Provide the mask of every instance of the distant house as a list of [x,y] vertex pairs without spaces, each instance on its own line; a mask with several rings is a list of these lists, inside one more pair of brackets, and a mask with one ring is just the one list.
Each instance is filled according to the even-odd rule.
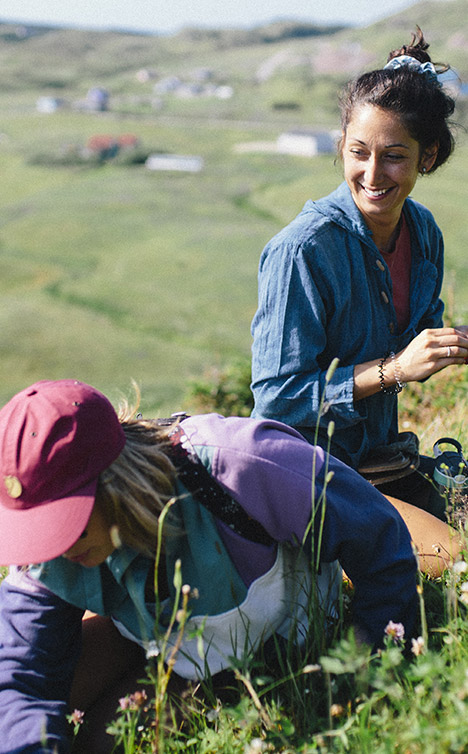
[[191,76],[193,80],[203,82],[208,82],[213,79],[214,75],[214,71],[212,69],[205,67],[200,68],[196,69],[191,72]]
[[116,138],[110,135],[98,134],[90,137],[87,142],[84,151],[85,156],[91,157],[96,156],[102,159],[110,159],[116,156],[119,150],[118,144]]
[[237,154],[254,153],[262,153],[287,154],[304,157],[313,157],[319,154],[335,153],[340,132],[335,130],[331,131],[301,130],[292,130],[283,133],[274,141],[245,142],[237,144],[232,148]]
[[108,109],[109,97],[109,93],[105,89],[98,87],[94,87],[89,90],[87,94],[86,101],[86,108],[90,110],[97,111],[105,111]]
[[222,85],[215,88],[214,95],[216,97],[223,100],[232,98],[234,94],[234,90],[232,86],[226,85]]
[[151,80],[155,78],[157,75],[156,71],[151,69],[145,68],[141,68],[143,69],[138,70],[135,75],[137,80],[141,83],[146,83]]
[[125,134],[116,136],[105,134],[98,134],[90,137],[87,142],[84,151],[86,157],[97,156],[102,160],[111,159],[123,150],[134,149],[139,145],[139,138],[132,134]]
[[133,149],[137,147],[140,142],[138,137],[130,133],[125,133],[127,134],[122,134],[117,137],[117,140],[120,150],[127,149]]
[[163,94],[172,93],[176,91],[180,87],[182,83],[180,79],[176,76],[168,76],[158,81],[154,86],[154,92],[157,94]]
[[204,165],[203,157],[171,154],[153,154],[148,157],[145,164],[149,170],[162,171],[199,172],[203,169]]
[[319,154],[332,153],[336,150],[336,139],[333,133],[326,131],[298,130],[293,130],[280,134],[276,143],[277,151],[281,153],[308,157],[312,157]]
[[204,88],[201,84],[197,83],[184,83],[186,82],[180,84],[178,88],[174,91],[174,95],[182,99],[188,99],[201,96],[204,92]]
[[234,90],[232,86],[226,84],[220,85],[216,84],[213,80],[214,74],[210,69],[199,69],[192,73],[192,81],[184,81],[176,76],[168,76],[160,80],[154,84],[153,91],[156,95],[168,95],[177,97],[183,99],[189,99],[203,97],[214,97],[220,99],[230,99],[234,94]]
[[37,112],[49,114],[55,112],[61,108],[65,106],[65,100],[56,97],[48,96],[43,96],[37,99],[36,108]]

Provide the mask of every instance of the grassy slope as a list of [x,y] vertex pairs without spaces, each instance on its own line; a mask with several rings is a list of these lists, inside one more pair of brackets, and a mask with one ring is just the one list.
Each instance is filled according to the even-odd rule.
[[[4,86],[1,95],[0,150],[4,191],[0,198],[0,292],[0,403],[31,380],[75,376],[94,383],[114,397],[136,378],[143,390],[146,411],[164,413],[180,406],[188,376],[201,374],[208,366],[228,364],[238,353],[248,356],[250,343],[249,324],[256,305],[256,269],[261,249],[270,236],[294,215],[309,196],[318,197],[334,187],[341,177],[330,156],[311,161],[286,156],[233,154],[232,148],[237,142],[275,138],[284,127],[319,122],[337,126],[336,93],[341,76],[304,77],[304,68],[287,66],[262,87],[255,84],[253,75],[259,64],[281,52],[286,58],[310,56],[322,45],[344,44],[362,34],[363,43],[376,46],[382,25],[364,31],[348,31],[326,38],[293,39],[267,45],[225,46],[223,40],[205,37],[195,43],[188,33],[169,39],[71,31],[52,31],[20,43],[0,42]],[[107,166],[90,170],[70,167],[50,168],[31,165],[28,158],[43,151],[56,154],[71,144],[84,144],[92,133],[137,133],[145,148],[203,155],[206,169],[199,175],[151,174],[142,167]],[[466,312],[468,284],[464,259],[466,244],[466,146],[440,174],[419,183],[415,195],[433,209],[447,237],[447,282],[456,281],[453,306],[458,313]],[[207,100],[169,101],[159,114],[135,105],[133,115],[121,113],[137,97],[149,98],[152,85],[136,85],[134,71],[151,64],[161,75],[173,72],[186,73],[200,65],[211,65],[221,80],[234,81],[237,95],[227,102]],[[112,112],[94,115],[67,111],[44,117],[34,111],[38,94],[53,92],[70,100],[84,96],[89,85],[106,84],[116,104]],[[271,110],[272,102],[293,97],[303,106],[293,114]],[[388,35],[396,39],[395,24],[409,23],[407,14],[388,21]],[[466,0],[444,3],[444,10],[466,7]],[[436,3],[421,3],[425,12],[442,13]]]
[[[10,138],[2,145],[5,185],[11,186],[11,195],[3,197],[0,264],[0,283],[3,304],[0,312],[1,392],[2,401],[24,383],[41,377],[79,376],[109,390],[114,386],[126,389],[132,377],[139,381],[155,410],[164,395],[167,409],[178,404],[187,376],[201,372],[207,364],[227,361],[236,353],[248,350],[250,321],[255,305],[255,282],[258,252],[275,227],[272,222],[238,207],[238,198],[258,184],[258,161],[250,159],[250,168],[230,154],[230,141],[245,138],[245,134],[224,134],[222,138],[205,128],[192,128],[189,146],[186,131],[125,122],[125,130],[137,129],[145,142],[172,151],[190,151],[204,155],[207,170],[199,176],[151,174],[142,167],[128,168],[109,166],[90,171],[65,168],[52,170],[26,165],[19,155],[24,150],[15,134],[22,133],[25,141],[37,138],[45,123],[36,115],[36,135],[24,128],[21,119],[9,124]],[[64,116],[57,139],[64,140],[69,130],[75,140],[100,130],[95,118],[84,116]],[[106,123],[106,129],[119,131],[119,124]],[[266,172],[274,172],[274,160]]]

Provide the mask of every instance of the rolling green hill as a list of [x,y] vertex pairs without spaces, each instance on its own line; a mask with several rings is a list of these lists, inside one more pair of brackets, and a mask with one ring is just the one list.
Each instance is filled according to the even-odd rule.
[[[19,36],[15,27],[0,25],[0,63],[2,70],[0,149],[3,188],[0,200],[0,404],[29,382],[42,378],[77,377],[93,383],[115,399],[135,378],[143,390],[144,410],[163,414],[181,407],[188,378],[249,355],[250,321],[256,306],[256,274],[259,255],[265,242],[300,209],[306,199],[324,194],[342,180],[332,154],[310,159],[277,154],[235,152],[238,143],[274,140],[285,128],[338,125],[337,93],[342,83],[359,68],[377,63],[419,23],[427,33],[437,59],[455,61],[462,76],[468,75],[468,55],[461,18],[466,18],[467,0],[423,2],[403,13],[365,29],[324,30],[293,24],[276,24],[251,31],[185,31],[170,37],[43,28],[28,36]],[[468,321],[467,236],[466,222],[468,149],[461,131],[459,151],[448,166],[418,184],[415,195],[433,210],[447,239],[447,277],[444,291],[450,314]],[[70,159],[96,134],[122,135],[130,133],[139,138],[141,153],[164,152],[200,155],[205,169],[199,174],[151,173],[137,160],[82,163]],[[212,96],[176,97],[154,91],[155,84],[170,75],[191,83],[207,67],[214,85],[232,86],[233,97],[222,99]],[[106,87],[110,96],[108,111],[94,112],[76,108],[93,86]],[[47,115],[36,110],[36,99],[47,94],[64,99],[64,108]],[[149,72],[147,81],[135,75],[141,70]]]
[[[415,25],[419,24],[428,37],[435,59],[453,64],[463,81],[468,81],[468,51],[466,23],[468,0],[421,1],[406,10],[363,29],[328,28],[291,22],[279,22],[249,30],[234,29],[218,30],[185,29],[177,34],[165,36],[32,27],[30,36],[23,28],[0,24],[0,62],[2,73],[2,92],[17,95],[42,91],[66,97],[84,96],[90,86],[105,86],[115,98],[129,96],[137,109],[138,100],[151,99],[154,79],[137,84],[134,73],[145,68],[158,78],[171,75],[189,80],[200,68],[209,67],[219,82],[230,83],[243,91],[219,113],[230,116],[272,118],[271,105],[275,97],[283,98],[287,88],[289,100],[296,99],[302,114],[295,112],[296,118],[309,123],[312,113],[307,101],[325,91],[328,96],[351,75],[383,63],[389,50],[409,40]],[[335,100],[331,112],[336,116]]]

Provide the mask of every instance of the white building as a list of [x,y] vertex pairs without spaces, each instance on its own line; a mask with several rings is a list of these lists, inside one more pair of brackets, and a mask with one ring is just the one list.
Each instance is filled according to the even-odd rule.
[[153,154],[147,158],[145,165],[149,170],[170,171],[191,172],[195,173],[201,171],[205,165],[202,157],[196,156],[169,154]]
[[336,137],[332,132],[324,131],[300,130],[292,130],[281,134],[278,138],[276,144],[278,152],[286,154],[308,157],[312,157],[320,154],[333,153],[336,149]]
[[63,99],[50,96],[42,96],[37,100],[36,104],[36,108],[37,112],[44,113],[53,113],[65,106],[65,102]]

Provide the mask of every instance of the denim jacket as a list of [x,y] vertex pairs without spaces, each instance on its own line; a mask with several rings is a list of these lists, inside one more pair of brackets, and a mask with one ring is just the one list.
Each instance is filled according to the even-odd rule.
[[[410,285],[410,321],[404,332],[399,332],[392,295],[392,283],[389,271],[352,197],[348,185],[344,183],[330,195],[317,201],[308,201],[299,215],[267,244],[261,257],[259,272],[259,303],[252,325],[253,342],[252,385],[255,401],[253,416],[277,419],[296,428],[310,441],[326,447],[328,423],[333,420],[335,427],[331,443],[331,453],[356,469],[371,448],[395,441],[398,435],[397,396],[380,392],[355,403],[353,399],[354,366],[402,350],[422,329],[442,327],[443,304],[440,299],[443,271],[443,241],[441,233],[430,212],[412,199],[406,199],[403,210],[410,231],[412,259]],[[334,357],[339,358],[339,365],[329,382],[324,378]]]

